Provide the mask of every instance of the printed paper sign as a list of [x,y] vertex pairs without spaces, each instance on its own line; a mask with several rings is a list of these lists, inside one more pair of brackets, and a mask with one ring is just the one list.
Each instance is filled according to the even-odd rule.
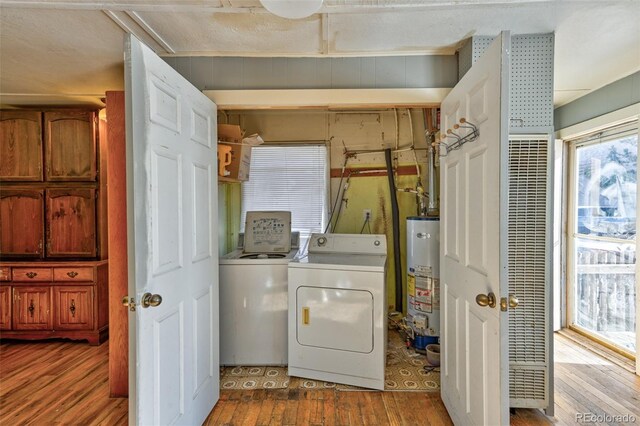
[[407,282],[408,294],[411,296],[415,296],[416,278],[413,274],[408,274],[407,278]]

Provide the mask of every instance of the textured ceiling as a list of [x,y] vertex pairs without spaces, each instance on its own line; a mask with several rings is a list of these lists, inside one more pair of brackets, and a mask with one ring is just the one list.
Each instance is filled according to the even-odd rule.
[[270,14],[261,8],[258,0],[134,0],[122,1],[2,0],[0,11],[0,102],[5,105],[97,102],[106,90],[123,89],[122,44],[125,31],[131,31],[162,55],[271,56],[357,56],[423,54],[453,54],[462,41],[472,35],[496,35],[502,30],[510,30],[515,34],[555,32],[555,103],[560,105],[634,72],[640,68],[640,1],[563,1],[553,0],[525,1],[475,0],[459,1],[383,0],[326,0],[320,13],[301,20],[287,20]]

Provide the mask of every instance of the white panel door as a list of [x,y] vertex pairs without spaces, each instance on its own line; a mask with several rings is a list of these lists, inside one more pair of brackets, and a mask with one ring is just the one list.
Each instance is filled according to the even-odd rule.
[[[128,35],[125,42],[125,87],[126,93],[129,286],[129,294],[139,304],[130,316],[130,422],[143,425],[202,424],[219,397],[218,272],[217,234],[216,133],[216,106],[206,97],[136,38]],[[161,295],[162,301],[158,306],[142,307],[140,303],[145,293]]]
[[[506,252],[506,150],[508,146],[508,82],[510,36],[508,32],[498,37],[445,99],[441,105],[442,131],[449,129],[463,136],[471,130],[465,127],[453,128],[463,118],[479,127],[478,139],[448,153],[441,158],[442,212],[441,260],[442,350],[442,398],[455,425],[488,425],[509,424],[508,359],[508,313],[500,311],[500,297],[507,297],[508,290]],[[477,295],[495,295],[496,307],[480,306],[476,301]],[[447,142],[455,141],[450,137]]]

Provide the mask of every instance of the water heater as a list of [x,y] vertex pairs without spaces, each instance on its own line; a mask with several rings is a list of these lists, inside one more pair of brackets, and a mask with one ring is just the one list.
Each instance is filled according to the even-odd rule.
[[440,303],[439,260],[440,222],[439,218],[429,217],[407,217],[407,324],[413,328],[416,335],[415,345],[422,348],[427,344],[436,343],[440,334]]

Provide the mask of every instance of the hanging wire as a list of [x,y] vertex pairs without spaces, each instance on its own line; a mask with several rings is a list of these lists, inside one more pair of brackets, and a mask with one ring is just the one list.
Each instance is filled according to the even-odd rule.
[[345,158],[341,171],[340,181],[339,182],[338,189],[335,200],[333,206],[331,210],[331,214],[328,221],[323,233],[327,233],[328,230],[331,225],[336,209],[337,204],[340,197],[341,190],[344,177],[344,171],[345,171],[348,160],[348,156],[345,156]]
[[341,202],[340,203],[336,214],[336,218],[332,228],[332,232],[335,232],[335,229],[337,229],[338,221],[339,221],[342,208],[343,205],[347,203],[347,199],[344,197],[349,186],[350,179],[351,175],[351,172],[349,172],[344,186],[342,190]]
[[[346,168],[349,156],[345,156],[345,160],[342,167],[341,172],[340,181],[338,187],[338,191],[336,195],[335,201],[331,210],[331,213],[326,226],[324,229],[323,233],[327,233],[327,232],[331,225],[334,215],[336,212],[336,208],[338,201],[341,197],[340,192],[341,194],[341,189],[344,176],[344,172]],[[310,235],[303,248],[300,252],[301,255],[306,256],[307,250],[311,239]],[[334,226],[332,230],[336,227]]]
[[369,217],[367,215],[366,219],[365,219],[360,231],[360,234],[362,234],[365,228],[369,221]]
[[411,149],[414,158],[417,176],[417,182],[420,187],[422,185],[421,180],[421,174],[416,151],[415,144],[412,119],[411,113],[411,109],[407,107],[407,112],[408,116],[409,126],[411,142]]

